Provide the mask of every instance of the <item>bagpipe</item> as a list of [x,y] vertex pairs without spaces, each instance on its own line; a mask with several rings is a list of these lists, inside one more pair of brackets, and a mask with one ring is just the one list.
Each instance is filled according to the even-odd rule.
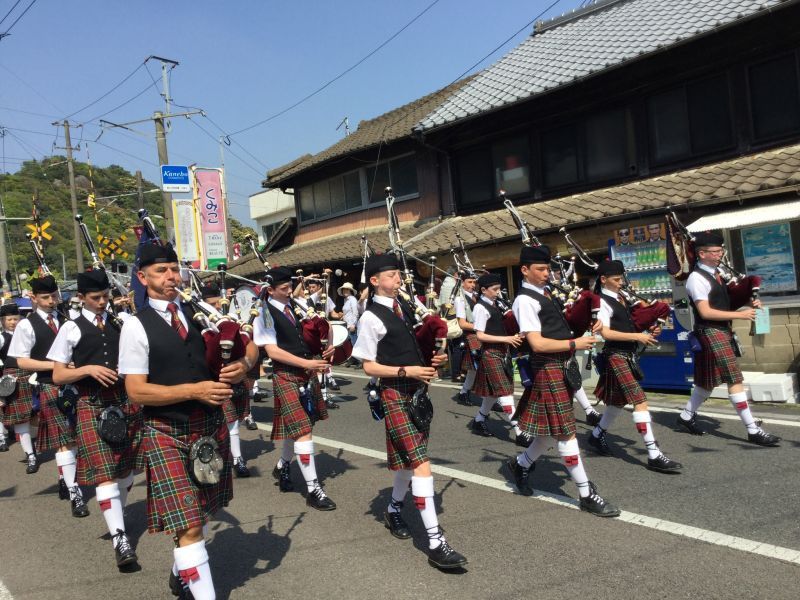
[[331,364],[336,365],[342,364],[348,360],[352,352],[352,344],[346,324],[341,321],[327,320],[327,304],[332,271],[324,268],[320,277],[304,277],[302,269],[298,269],[294,280],[300,283],[315,282],[320,285],[319,300],[319,307],[314,306],[307,288],[303,285],[304,300],[306,305],[305,311],[295,303],[295,312],[301,323],[303,339],[313,355],[321,355],[328,347],[332,346],[336,349],[330,360]]
[[[39,266],[41,276],[50,276],[56,279],[46,263],[42,247],[39,242],[36,241],[31,233],[25,233],[26,236],[33,251],[34,256]],[[58,288],[57,293],[59,301],[56,307],[56,311],[64,320],[69,320],[69,315],[65,312],[63,304],[61,300],[62,297],[60,288]]]

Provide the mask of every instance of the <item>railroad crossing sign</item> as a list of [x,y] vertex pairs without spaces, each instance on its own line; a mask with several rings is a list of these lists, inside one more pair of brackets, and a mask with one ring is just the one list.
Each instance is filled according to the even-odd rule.
[[40,236],[44,239],[49,241],[53,239],[52,235],[47,232],[46,230],[51,224],[48,220],[39,227],[34,224],[26,224],[26,227],[31,230],[31,238],[36,239],[40,237]]
[[98,241],[102,247],[100,252],[106,258],[112,255],[119,256],[126,259],[129,255],[122,248],[123,243],[126,241],[127,237],[123,234],[113,241],[102,235],[98,235]]

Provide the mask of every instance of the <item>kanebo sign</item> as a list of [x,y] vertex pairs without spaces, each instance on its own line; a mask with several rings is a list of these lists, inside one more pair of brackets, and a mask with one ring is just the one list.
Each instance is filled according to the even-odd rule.
[[190,180],[190,175],[188,166],[174,165],[161,165],[162,190],[166,192],[176,192],[183,193],[192,191],[192,186]]

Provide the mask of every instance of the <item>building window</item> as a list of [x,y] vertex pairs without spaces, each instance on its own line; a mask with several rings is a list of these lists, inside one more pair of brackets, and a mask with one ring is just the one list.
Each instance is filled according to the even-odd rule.
[[753,128],[753,136],[757,141],[797,132],[800,128],[800,97],[796,59],[795,54],[751,66],[748,72]]
[[530,156],[528,138],[523,136],[493,144],[491,149],[494,175],[495,190],[505,190],[508,195],[522,194],[530,191]]
[[733,138],[730,96],[727,76],[722,75],[685,85],[650,97],[647,102],[649,139],[651,156],[655,164],[662,164],[694,156],[727,149],[733,145]]
[[586,178],[591,181],[600,180],[618,176],[623,176],[627,173],[629,165],[626,117],[624,110],[616,110],[589,117],[586,122],[585,132],[586,142]]
[[299,201],[300,213],[300,217],[301,221],[307,221],[315,219],[315,212],[313,190],[312,186],[308,186],[298,190],[300,197]]
[[529,193],[531,189],[530,156],[529,141],[527,136],[520,136],[497,141],[488,146],[477,148],[460,155],[457,159],[459,198],[459,205],[466,207],[471,207],[495,201],[501,188],[510,196]]
[[345,196],[346,210],[359,209],[362,205],[362,197],[360,177],[358,171],[344,175],[343,180]]
[[543,172],[545,187],[550,188],[576,183],[579,179],[577,129],[575,125],[568,125],[542,134]]
[[366,168],[366,181],[370,196],[370,204],[385,202],[385,188],[390,186],[395,198],[404,199],[418,194],[417,168],[415,155],[411,154],[379,164],[375,167]]
[[277,222],[266,225],[262,225],[261,229],[262,231],[262,237],[265,243],[269,242],[274,234],[279,229],[283,222]]
[[457,160],[458,172],[459,204],[464,207],[471,208],[491,201],[494,195],[492,185],[493,180],[490,154],[487,148],[482,148],[460,155]]

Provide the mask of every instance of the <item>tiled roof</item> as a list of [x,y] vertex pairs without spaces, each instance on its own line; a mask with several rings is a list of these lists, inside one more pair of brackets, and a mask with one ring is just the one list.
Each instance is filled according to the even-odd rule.
[[361,121],[356,130],[335,144],[315,155],[305,155],[279,168],[269,171],[263,185],[267,187],[276,187],[282,182],[302,172],[335,158],[376,146],[411,136],[414,125],[472,78],[468,77],[439,90],[370,120]]
[[[743,199],[756,193],[794,186],[800,188],[800,144],[623,185],[525,205],[517,207],[524,219],[537,231],[553,231],[563,226],[584,225],[601,220],[611,220],[617,216],[674,206],[697,204],[718,200],[722,201]],[[501,209],[478,214],[451,218],[424,232],[405,246],[415,255],[442,254],[457,246],[456,231],[460,234],[467,246],[485,245],[520,237],[506,209]]]
[[424,131],[528,99],[536,95],[576,81],[721,28],[794,0],[606,0],[545,23],[536,23],[534,34],[492,66],[481,72],[423,119],[414,129]]

